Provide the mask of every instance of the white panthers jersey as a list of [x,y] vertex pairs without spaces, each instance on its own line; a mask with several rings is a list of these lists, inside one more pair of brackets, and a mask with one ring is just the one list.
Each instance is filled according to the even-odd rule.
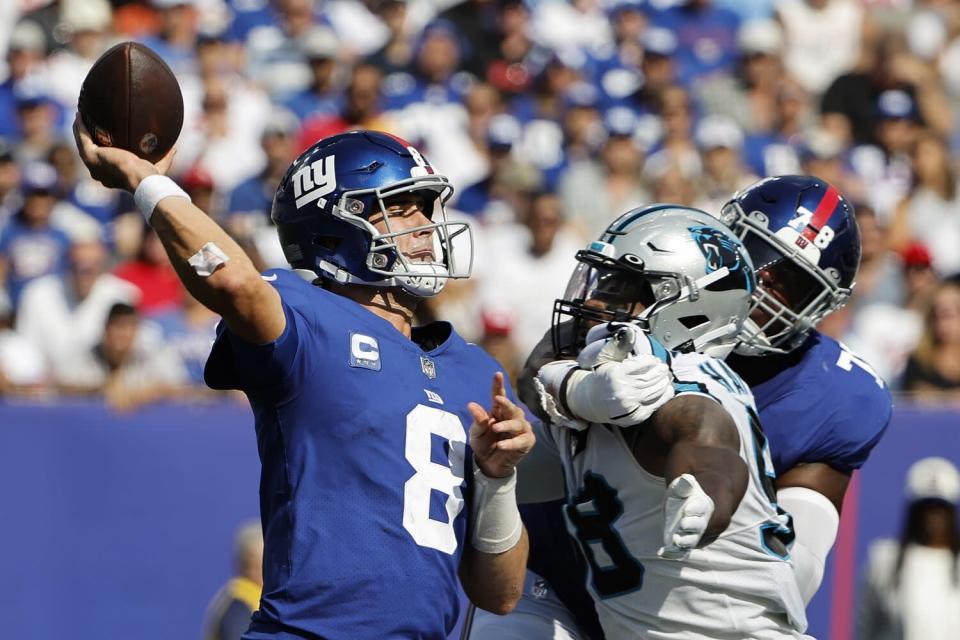
[[787,550],[793,538],[790,517],[774,504],[773,469],[750,389],[724,362],[699,354],[678,354],[671,359],[678,392],[704,394],[719,402],[731,415],[740,435],[739,454],[749,468],[749,486],[727,529],[711,545],[693,551],[682,561],[659,558],[656,551],[663,545],[665,480],[642,469],[617,427],[594,424],[581,433],[557,426],[549,427],[564,461],[569,492],[576,500],[565,508],[570,533],[579,541],[589,566],[588,584],[608,639],[690,639],[799,638],[807,626],[805,610]]

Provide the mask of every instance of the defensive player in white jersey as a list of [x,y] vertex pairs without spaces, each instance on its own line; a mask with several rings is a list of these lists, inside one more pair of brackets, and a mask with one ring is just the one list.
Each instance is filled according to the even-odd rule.
[[[806,625],[803,602],[786,550],[792,539],[790,519],[774,502],[769,455],[749,387],[719,359],[730,351],[750,310],[754,279],[751,260],[735,235],[707,213],[682,207],[659,205],[629,212],[611,224],[602,239],[577,255],[580,264],[555,312],[556,351],[564,352],[565,333],[581,345],[586,327],[600,320],[638,318],[642,331],[626,331],[632,346],[626,351],[618,340],[588,341],[594,349],[580,354],[580,364],[591,364],[592,374],[622,376],[625,371],[670,366],[674,378],[670,393],[659,392],[659,400],[636,405],[641,412],[662,404],[648,421],[639,415],[613,415],[577,362],[561,361],[544,366],[538,377],[551,422],[541,443],[554,446],[564,465],[568,503],[564,511],[571,534],[577,539],[589,567],[587,582],[607,638],[801,638]],[[594,414],[592,422],[571,419],[569,409],[552,401],[578,395],[579,415]],[[617,323],[593,327],[593,333],[604,332]]]
[[[844,346],[812,329],[823,316],[843,306],[853,287],[860,254],[860,239],[851,204],[831,185],[813,176],[781,176],[764,179],[737,194],[723,209],[721,219],[736,231],[750,254],[757,274],[756,306],[744,328],[741,343],[725,362],[751,387],[771,450],[778,504],[793,515],[796,538],[789,551],[805,602],[809,602],[820,585],[827,557],[836,536],[843,497],[852,473],[863,465],[891,419],[891,397],[886,385],[864,362]],[[514,614],[501,619],[499,625],[477,625],[491,632],[470,635],[471,640],[603,640],[592,598],[584,586],[585,565],[564,532],[563,502],[559,500],[520,507],[532,542],[525,593]],[[642,402],[659,400],[643,389],[657,390],[656,370],[650,369],[629,384],[617,379],[605,402],[613,415]],[[536,410],[536,394],[531,381],[544,363],[556,359],[549,334],[531,355],[519,383],[522,397]],[[583,393],[568,399],[571,413],[597,407],[575,405]],[[601,386],[601,379],[584,387]]]

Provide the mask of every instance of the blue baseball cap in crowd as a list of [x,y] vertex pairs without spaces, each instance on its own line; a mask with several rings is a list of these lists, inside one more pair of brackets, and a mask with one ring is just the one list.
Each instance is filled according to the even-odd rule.
[[21,189],[25,194],[34,193],[48,193],[53,191],[57,183],[58,177],[56,169],[50,164],[39,162],[32,162],[25,165],[22,170],[21,183]]
[[877,112],[880,119],[907,119],[915,121],[919,121],[919,114],[915,101],[908,92],[897,89],[883,91],[878,97],[877,102]]
[[521,134],[521,127],[518,120],[510,114],[496,114],[490,120],[487,132],[487,141],[490,148],[496,150],[510,150],[519,139]]
[[645,0],[614,0],[610,5],[607,10],[608,15],[610,19],[615,19],[621,14],[627,12],[643,12],[646,4]]
[[730,117],[719,115],[711,115],[702,118],[695,130],[695,141],[701,149],[706,150],[723,148],[737,151],[742,148],[744,141],[744,133],[738,124]]
[[667,29],[656,27],[651,27],[646,30],[640,39],[640,43],[644,51],[644,55],[650,55],[664,57],[670,57],[674,55],[678,46],[677,36],[671,31]]
[[611,107],[604,115],[604,125],[610,137],[633,137],[638,124],[638,119],[635,113],[630,109],[626,107]]
[[52,99],[48,94],[40,79],[32,77],[27,77],[15,84],[13,88],[13,96],[17,108],[28,108],[53,103]]
[[568,88],[564,96],[564,101],[567,108],[596,108],[600,97],[598,89],[594,85],[587,82],[577,82]]

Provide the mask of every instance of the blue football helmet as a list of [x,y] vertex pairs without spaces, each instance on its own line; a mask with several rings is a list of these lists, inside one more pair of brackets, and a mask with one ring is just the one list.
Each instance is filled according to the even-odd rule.
[[860,235],[852,207],[836,188],[816,177],[787,175],[763,179],[735,195],[721,210],[721,220],[736,232],[749,252],[757,271],[756,308],[744,326],[737,352],[748,356],[766,353],[787,353],[802,344],[811,329],[826,315],[844,305],[852,290],[861,255]]
[[[349,283],[381,287],[397,287],[417,297],[430,297],[440,292],[448,278],[469,278],[473,260],[472,234],[468,223],[448,221],[444,205],[454,191],[448,179],[438,173],[411,144],[393,135],[374,131],[355,131],[322,139],[307,150],[291,165],[278,187],[273,203],[271,216],[276,224],[283,252],[293,269],[309,271],[321,278],[343,284]],[[424,198],[424,214],[431,219],[430,224],[400,231],[391,229],[385,200],[408,192]],[[398,249],[398,237],[431,231],[433,239],[433,256],[427,261],[410,260]],[[381,213],[387,230],[380,232],[369,220]]]

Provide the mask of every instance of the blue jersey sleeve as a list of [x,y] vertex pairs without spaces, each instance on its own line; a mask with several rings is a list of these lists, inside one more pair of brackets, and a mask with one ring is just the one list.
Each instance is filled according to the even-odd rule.
[[215,341],[205,367],[204,376],[207,385],[218,390],[236,389],[248,391],[280,386],[292,378],[291,374],[305,366],[306,356],[310,343],[305,339],[317,325],[315,321],[316,288],[292,272],[281,270],[267,272],[264,278],[279,292],[286,321],[282,334],[273,342],[261,345],[250,343],[231,332],[223,321],[219,322]]
[[829,338],[821,337],[819,346],[809,354],[806,374],[781,380],[781,392],[760,402],[760,418],[769,441],[776,471],[779,475],[800,463],[825,463],[841,471],[850,472],[862,466],[888,426],[892,413],[892,400],[888,387],[872,371],[867,364]]

